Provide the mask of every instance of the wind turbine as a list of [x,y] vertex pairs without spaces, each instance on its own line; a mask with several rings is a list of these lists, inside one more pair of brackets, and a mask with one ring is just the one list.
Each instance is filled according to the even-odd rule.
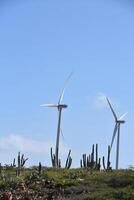
[[64,109],[68,107],[68,105],[62,103],[62,102],[65,92],[66,87],[73,73],[71,73],[66,80],[63,88],[61,93],[59,97],[58,103],[56,104],[47,104],[39,105],[45,107],[57,108],[58,110],[58,119],[57,134],[56,142],[55,155],[55,167],[57,168],[59,165],[59,144],[61,129],[61,123],[62,113],[62,109]]
[[116,155],[116,170],[118,170],[119,164],[119,155],[120,141],[120,128],[121,124],[124,124],[125,122],[124,117],[125,119],[125,117],[128,113],[123,114],[122,116],[118,118],[108,98],[106,98],[110,108],[114,117],[115,121],[115,126],[112,139],[111,143],[110,150],[111,151],[115,138],[115,137],[117,133],[117,140]]

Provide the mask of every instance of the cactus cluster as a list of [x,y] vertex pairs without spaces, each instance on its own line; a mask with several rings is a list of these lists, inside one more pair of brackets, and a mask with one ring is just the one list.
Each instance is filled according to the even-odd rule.
[[[92,153],[87,156],[86,154],[83,154],[81,161],[80,159],[80,164],[81,168],[87,168],[93,170],[98,170],[98,172],[101,168],[101,158],[98,157],[98,144],[95,145],[97,146],[93,145],[92,146]],[[110,156],[111,150],[110,146],[108,146],[108,153],[107,158],[107,162],[105,165],[105,157],[103,156],[102,162],[104,170],[107,171],[111,171],[112,169],[110,160]]]
[[[69,169],[70,168],[72,163],[71,150],[69,150],[69,151],[66,162],[65,167],[67,169]],[[51,147],[51,157],[52,167],[56,167],[57,166],[56,163],[55,154],[53,154],[53,150]],[[61,161],[59,158],[58,163],[58,168],[61,168]]]
[[98,144],[95,145],[97,146],[93,145],[92,146],[92,150],[91,154],[88,155],[88,156],[85,154],[83,154],[82,159],[80,161],[81,168],[88,168],[94,170],[100,170],[101,166],[101,160],[98,156]]
[[[17,166],[18,168],[23,168],[26,162],[28,160],[28,158],[25,159],[24,154],[21,155],[20,152],[18,152],[18,156],[17,156],[17,159],[14,158],[13,160],[13,163],[11,163],[10,167],[16,167]],[[17,160],[17,163],[16,163],[16,160]],[[17,164],[17,165],[16,165]]]

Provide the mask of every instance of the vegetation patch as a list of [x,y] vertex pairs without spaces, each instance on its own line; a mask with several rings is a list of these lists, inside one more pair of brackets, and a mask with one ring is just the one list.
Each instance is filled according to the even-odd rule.
[[55,199],[59,200],[62,199],[71,200],[75,199],[86,200],[120,200],[118,199],[125,200],[134,200],[134,171],[130,170],[122,170],[109,172],[103,171],[97,172],[99,171],[93,171],[86,169],[60,169],[46,168],[42,168],[41,174],[39,174],[35,167],[31,169],[23,169],[20,174],[20,176],[16,176],[13,180],[8,180],[13,171],[8,169],[8,173],[4,175],[4,178],[1,177],[0,184],[0,199],[16,200],[19,199],[35,200],[42,199],[40,200],[49,199]]

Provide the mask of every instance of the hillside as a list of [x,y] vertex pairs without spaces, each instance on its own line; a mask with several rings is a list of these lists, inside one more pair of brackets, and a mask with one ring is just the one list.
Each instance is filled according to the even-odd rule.
[[20,176],[18,177],[11,178],[11,172],[8,173],[7,176],[1,178],[0,185],[0,199],[17,200],[17,199],[26,200],[49,200],[53,199],[58,200],[70,200],[68,199],[75,200],[120,200],[118,199],[125,200],[134,200],[134,171],[130,170],[124,170],[108,172],[100,171],[102,172],[92,172],[88,170],[84,169],[72,169],[68,170],[62,169],[52,169],[45,168],[39,175],[38,170],[32,169],[26,169],[22,171]]

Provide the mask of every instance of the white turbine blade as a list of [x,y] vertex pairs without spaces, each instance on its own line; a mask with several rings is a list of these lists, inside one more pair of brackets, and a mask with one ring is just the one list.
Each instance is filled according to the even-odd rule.
[[59,98],[58,104],[60,104],[62,102],[64,95],[66,87],[73,73],[72,71],[66,80],[63,88],[61,94]]
[[115,112],[108,98],[106,98],[111,110],[116,121],[118,120]]
[[123,120],[128,113],[128,112],[124,114],[119,118],[119,120]]
[[57,105],[55,104],[43,104],[39,106],[43,107],[57,107]]
[[110,149],[112,149],[113,144],[116,134],[118,126],[118,124],[116,123],[113,134],[112,141],[111,140],[111,145]]

